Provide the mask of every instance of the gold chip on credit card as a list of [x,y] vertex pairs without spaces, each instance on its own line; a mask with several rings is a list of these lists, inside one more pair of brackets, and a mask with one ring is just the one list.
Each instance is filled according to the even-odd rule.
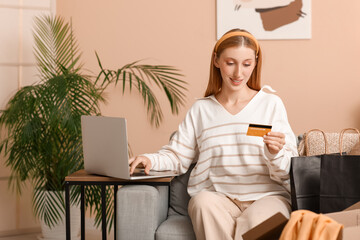
[[271,131],[272,126],[270,125],[265,125],[253,124],[249,124],[248,130],[246,135],[251,136],[257,136],[262,137],[267,134],[267,133]]

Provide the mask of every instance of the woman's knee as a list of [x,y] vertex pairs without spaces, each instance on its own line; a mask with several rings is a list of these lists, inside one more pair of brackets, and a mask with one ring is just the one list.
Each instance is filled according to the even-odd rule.
[[287,218],[289,218],[291,208],[286,198],[279,196],[267,196],[258,200],[257,200],[246,209],[240,218],[236,219],[238,224],[243,224],[248,225],[249,229],[255,226],[279,212],[283,214]]
[[188,206],[188,210],[189,212],[191,211],[205,209],[209,209],[213,206],[216,193],[211,192],[207,191],[201,191],[190,199]]
[[290,217],[291,207],[290,203],[288,201],[285,197],[281,196],[276,196],[268,196],[261,199],[259,200],[261,201],[274,210],[281,213],[286,217],[288,218]]

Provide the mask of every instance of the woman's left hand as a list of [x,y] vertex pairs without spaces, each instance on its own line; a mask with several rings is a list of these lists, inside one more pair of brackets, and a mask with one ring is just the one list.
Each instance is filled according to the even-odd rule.
[[286,142],[285,141],[285,136],[283,133],[277,132],[269,132],[268,134],[263,137],[264,138],[264,142],[266,145],[268,149],[271,154],[276,154],[282,149]]

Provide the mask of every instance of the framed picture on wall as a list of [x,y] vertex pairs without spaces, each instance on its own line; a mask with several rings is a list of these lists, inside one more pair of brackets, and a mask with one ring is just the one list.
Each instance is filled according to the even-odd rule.
[[245,29],[254,35],[258,39],[311,39],[311,0],[217,0],[217,39],[218,39],[229,30],[235,28]]

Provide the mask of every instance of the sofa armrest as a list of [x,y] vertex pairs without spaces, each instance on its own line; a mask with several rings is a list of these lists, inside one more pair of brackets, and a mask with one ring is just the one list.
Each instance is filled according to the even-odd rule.
[[155,233],[159,225],[166,219],[168,210],[168,195],[169,187],[167,186],[130,185],[127,185],[119,188],[117,195],[117,239],[126,239],[130,240],[132,239],[136,240],[140,239],[145,240],[155,240]]

